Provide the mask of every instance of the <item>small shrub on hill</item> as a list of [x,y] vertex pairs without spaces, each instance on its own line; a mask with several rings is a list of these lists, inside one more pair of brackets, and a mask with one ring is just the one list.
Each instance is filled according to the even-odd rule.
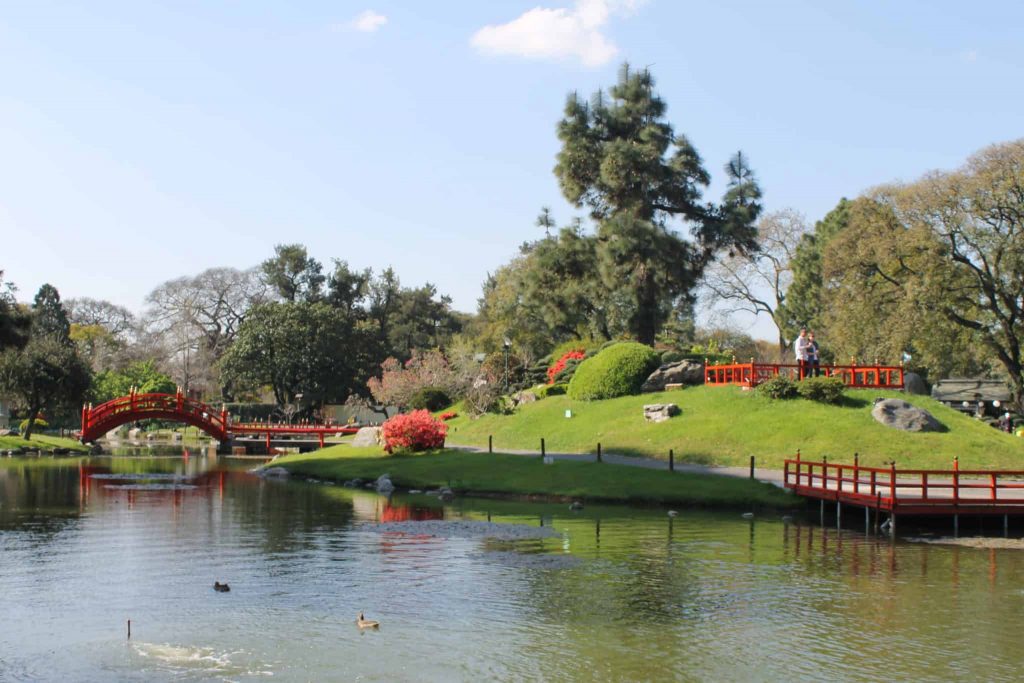
[[576,348],[565,352],[548,368],[547,373],[548,384],[555,384],[557,380],[568,381],[567,373],[571,376],[579,362],[585,358],[585,351],[581,348]]
[[796,383],[784,375],[779,375],[757,385],[755,389],[758,395],[773,399],[779,400],[795,398],[798,394]]
[[448,425],[432,417],[427,410],[418,410],[410,413],[396,415],[384,422],[381,432],[385,451],[390,454],[396,451],[418,451],[443,447]]
[[415,410],[420,410],[425,409],[431,412],[435,412],[452,404],[452,402],[449,396],[443,389],[436,387],[423,387],[414,393],[409,400],[409,408]]
[[831,404],[836,404],[841,402],[844,394],[845,386],[842,380],[834,377],[809,377],[797,383],[796,388],[800,396],[806,399]]
[[[49,423],[45,420],[41,418],[36,418],[33,429],[37,432],[49,428]],[[23,434],[27,430],[29,421],[27,418],[20,422],[20,430]]]
[[548,397],[548,396],[561,395],[565,394],[568,385],[564,383],[560,383],[558,384],[544,385],[533,390],[533,392],[537,395],[538,399],[542,399]]
[[633,342],[620,342],[612,345],[580,364],[568,386],[568,395],[575,400],[598,400],[639,393],[643,383],[650,374],[660,363],[660,355],[651,348],[645,345]]

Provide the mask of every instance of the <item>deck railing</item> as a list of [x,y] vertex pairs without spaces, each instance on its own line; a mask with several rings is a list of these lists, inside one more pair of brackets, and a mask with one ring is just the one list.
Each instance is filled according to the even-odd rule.
[[[739,385],[751,388],[774,377],[782,375],[798,380],[811,375],[811,371],[805,370],[802,377],[800,365],[794,364],[778,364],[749,362],[720,365],[705,365],[705,383],[713,385]],[[902,366],[874,365],[831,365],[821,365],[817,370],[818,375],[828,377],[836,377],[852,388],[904,389],[904,370]]]
[[886,468],[860,466],[857,458],[853,464],[828,463],[826,458],[818,462],[798,458],[784,460],[784,486],[800,494],[821,498],[841,500],[858,504],[892,509],[896,507],[935,508],[966,507],[1024,507],[1024,470],[960,470],[958,460],[954,459],[953,468],[948,470],[918,469],[897,469],[894,463]]

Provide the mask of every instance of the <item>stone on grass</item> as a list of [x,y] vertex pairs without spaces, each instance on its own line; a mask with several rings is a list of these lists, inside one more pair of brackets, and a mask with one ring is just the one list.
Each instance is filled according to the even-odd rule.
[[257,470],[257,474],[262,477],[274,478],[279,477],[289,477],[290,475],[287,469],[280,467],[270,467]]
[[512,396],[512,400],[516,406],[535,402],[538,400],[536,395],[531,391],[524,390],[517,393]]
[[676,415],[681,414],[678,405],[672,403],[664,404],[652,404],[644,405],[643,409],[644,413],[644,420],[657,423],[665,421]]
[[373,447],[379,445],[380,441],[381,427],[363,427],[358,430],[350,444],[352,447]]
[[921,395],[930,395],[926,384],[921,376],[915,373],[908,372],[904,374],[904,392],[908,394]]
[[701,363],[688,360],[684,360],[673,363],[663,364],[648,377],[641,388],[642,392],[647,393],[664,391],[669,384],[692,385],[702,384],[704,380],[704,367]]
[[929,412],[900,399],[881,399],[876,401],[872,410],[872,417],[881,424],[900,430],[914,432],[941,431],[944,427]]

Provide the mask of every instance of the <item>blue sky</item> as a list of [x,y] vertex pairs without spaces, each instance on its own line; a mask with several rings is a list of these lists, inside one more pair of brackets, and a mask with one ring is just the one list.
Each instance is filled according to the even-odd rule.
[[[568,91],[590,92],[613,83],[621,60],[651,68],[674,125],[698,147],[721,192],[722,165],[737,148],[747,152],[764,188],[767,209],[795,208],[815,221],[840,199],[884,181],[915,178],[929,169],[955,167],[977,148],[1024,135],[1023,2],[687,2],[668,0],[490,0],[486,2],[53,2],[0,2],[0,266],[27,299],[47,280],[66,296],[105,298],[140,311],[145,294],[164,280],[216,266],[249,267],[269,256],[276,242],[302,242],[324,263],[337,256],[357,267],[394,267],[406,285],[433,282],[463,310],[474,310],[484,276],[514,256],[518,245],[541,234],[532,224],[541,206],[549,205],[561,223],[574,216],[551,172],[558,147],[554,129]],[[772,338],[764,321],[751,329]]]

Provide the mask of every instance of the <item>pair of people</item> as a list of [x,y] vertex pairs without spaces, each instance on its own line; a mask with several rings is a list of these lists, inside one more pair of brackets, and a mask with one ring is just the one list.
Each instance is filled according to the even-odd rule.
[[797,363],[799,367],[799,379],[803,379],[810,376],[820,376],[820,350],[815,338],[814,331],[808,332],[806,328],[801,328],[800,333],[794,344]]

